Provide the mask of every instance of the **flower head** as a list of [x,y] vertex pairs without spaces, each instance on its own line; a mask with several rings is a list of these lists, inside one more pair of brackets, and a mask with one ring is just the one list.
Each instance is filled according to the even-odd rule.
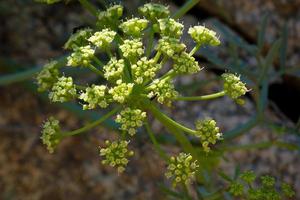
[[196,121],[196,136],[200,137],[203,148],[205,152],[209,152],[210,150],[209,144],[214,144],[218,141],[216,140],[220,140],[222,136],[222,134],[219,129],[216,125],[216,123],[214,120],[207,118],[209,119],[200,120]]
[[114,5],[110,7],[105,11],[103,11],[98,14],[98,20],[96,24],[99,28],[103,29],[104,28],[109,28],[113,30],[116,30],[118,26],[119,22],[119,18],[123,15],[123,10],[124,10],[123,6],[119,5]]
[[38,91],[42,92],[52,88],[54,83],[57,82],[59,74],[59,71],[57,67],[58,62],[56,61],[52,61],[44,66],[37,76],[38,90]]
[[144,19],[137,18],[133,18],[128,20],[120,24],[120,26],[119,26],[126,35],[135,36],[133,37],[138,37],[142,35],[142,31],[146,29],[148,25],[148,20]]
[[116,122],[121,124],[120,130],[127,131],[132,137],[136,132],[136,130],[137,128],[142,126],[144,121],[146,118],[146,113],[139,109],[135,109],[127,107],[118,114],[116,120],[115,120]]
[[91,36],[93,31],[89,28],[85,28],[85,29],[78,30],[77,32],[71,35],[71,36],[65,44],[64,47],[65,49],[74,50],[80,47],[88,45],[88,41],[87,39]]
[[156,49],[161,52],[165,55],[169,57],[173,57],[175,55],[173,54],[178,54],[185,50],[186,46],[184,45],[186,44],[180,43],[179,39],[174,38],[170,37],[162,37],[158,42]]
[[148,3],[143,6],[139,8],[139,12],[147,19],[153,22],[154,21],[158,20],[156,19],[164,18],[168,17],[170,15],[170,11],[167,9],[169,8],[160,4],[150,3]]
[[196,43],[200,45],[207,45],[216,46],[220,44],[220,40],[219,39],[216,35],[216,32],[213,31],[203,26],[196,26],[189,28],[188,32]]
[[187,53],[186,52],[182,52],[182,53],[173,57],[174,63],[173,67],[176,72],[179,73],[188,74],[192,74],[196,73],[200,71],[200,67],[199,67],[198,63],[193,56],[191,56]]
[[111,142],[107,140],[105,143],[106,144],[106,148],[101,148],[100,146],[100,156],[104,157],[103,161],[102,159],[102,164],[109,165],[112,167],[116,167],[119,173],[122,173],[127,165],[129,161],[128,158],[132,156],[133,156],[134,152],[133,151],[129,151],[128,148],[129,141],[119,140],[121,141],[115,141]]
[[240,176],[240,178],[248,184],[250,184],[254,182],[256,178],[256,176],[254,172],[252,171],[247,171],[243,172]]
[[157,71],[161,68],[161,66],[160,64],[156,64],[154,60],[149,60],[145,57],[143,57],[135,64],[131,66],[133,77],[134,81],[139,84],[141,84],[148,80],[152,80],[155,76]]
[[163,18],[165,19],[160,19],[158,20],[159,24],[159,32],[164,36],[166,36],[176,38],[180,38],[183,32],[183,28],[184,28],[183,24],[180,23],[175,21],[174,19],[170,18]]
[[106,95],[107,87],[104,85],[92,85],[91,87],[87,87],[85,91],[86,92],[80,93],[82,94],[78,97],[86,103],[84,104],[83,105],[83,110],[89,109],[93,109],[97,107],[98,106],[102,108],[106,108],[108,105],[108,100]]
[[117,60],[116,57],[112,57],[110,61],[103,67],[104,71],[104,77],[108,80],[118,80],[122,79],[123,70],[125,66],[124,61],[125,60],[121,59]]
[[284,195],[285,196],[289,198],[290,198],[294,196],[295,196],[295,192],[290,185],[286,183],[282,183],[281,185],[281,189]]
[[109,90],[109,94],[111,94],[114,101],[121,103],[124,103],[125,101],[129,96],[130,95],[134,85],[133,83],[121,83],[121,81],[120,80],[116,81],[119,83],[118,85],[114,87]]
[[174,188],[179,183],[185,184],[185,185],[189,184],[191,180],[195,177],[195,173],[196,171],[198,166],[190,154],[182,153],[181,153],[176,157],[171,157],[167,168],[167,172],[165,174],[167,178],[172,178],[173,186]]
[[92,46],[88,45],[86,46],[80,47],[75,50],[67,59],[67,66],[74,66],[72,67],[81,66],[86,66],[90,65],[92,57],[94,56],[95,50],[90,47]]
[[230,186],[229,191],[232,195],[237,196],[239,196],[243,194],[244,190],[244,185],[238,182],[233,182]]
[[99,48],[105,49],[109,47],[110,43],[111,44],[115,37],[116,33],[115,31],[112,31],[108,29],[104,29],[98,32],[96,32],[87,40],[89,41],[93,44]]
[[167,106],[171,106],[172,100],[178,96],[178,92],[175,90],[174,86],[171,82],[170,80],[162,79],[164,80],[155,79],[152,83],[152,84],[149,88],[152,90],[148,93],[148,97],[151,98],[156,97],[157,101],[162,104],[166,104]]
[[59,121],[54,118],[55,117],[51,117],[44,123],[43,127],[41,139],[42,139],[43,144],[47,146],[47,150],[51,153],[55,152],[54,151],[54,150],[59,143],[61,139],[60,131],[61,131],[59,124]]
[[131,40],[125,40],[123,44],[120,47],[121,50],[124,57],[129,59],[130,60],[135,60],[144,53],[143,45],[140,39],[135,39]]
[[49,92],[49,97],[51,101],[56,102],[64,102],[68,101],[72,99],[76,96],[76,89],[74,83],[73,85],[73,81],[72,77],[67,77],[63,76],[57,79],[59,80],[54,84],[50,93]]
[[224,81],[224,90],[229,97],[233,99],[238,99],[240,96],[245,95],[246,92],[248,91],[245,85],[240,79],[241,78],[233,74],[229,73],[226,73],[222,75],[222,77]]

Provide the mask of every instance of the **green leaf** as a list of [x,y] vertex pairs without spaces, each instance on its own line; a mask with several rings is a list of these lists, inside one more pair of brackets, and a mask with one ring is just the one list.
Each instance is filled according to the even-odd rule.
[[265,14],[262,19],[262,21],[260,25],[257,41],[258,42],[258,46],[259,52],[262,50],[264,43],[265,34],[268,20],[269,16],[269,14]]

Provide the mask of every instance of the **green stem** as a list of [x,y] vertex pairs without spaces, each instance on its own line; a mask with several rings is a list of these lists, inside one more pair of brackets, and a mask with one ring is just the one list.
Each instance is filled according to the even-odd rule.
[[89,65],[88,66],[89,70],[90,69],[95,73],[103,77],[104,77],[104,76],[103,72],[102,72],[96,68],[96,67],[91,64]]
[[175,13],[172,17],[172,18],[177,19],[181,18],[183,16],[198,3],[201,0],[190,0],[187,2],[176,12]]
[[156,64],[160,58],[160,57],[162,53],[159,51],[158,51],[153,59]]
[[193,96],[185,97],[181,96],[183,97],[178,97],[173,100],[182,101],[192,101],[205,100],[209,100],[217,98],[222,97],[227,94],[226,93],[225,91],[224,91],[223,91],[216,93],[207,95],[199,96]]
[[156,150],[163,159],[167,162],[169,160],[167,154],[163,151],[154,134],[153,131],[152,131],[148,121],[146,121],[145,124],[146,131],[147,131],[149,136],[151,140],[154,145],[155,150]]
[[64,137],[76,135],[91,129],[95,127],[106,120],[110,117],[115,114],[122,109],[120,108],[122,107],[118,107],[114,109],[109,112],[97,120],[88,124],[81,128],[73,131],[67,132],[62,133],[62,137]]
[[152,104],[151,105],[150,103],[149,108],[153,114],[154,114],[164,121],[176,128],[183,131],[187,133],[194,134],[192,135],[196,134],[196,131],[186,127],[185,126],[178,123],[163,113]]
[[189,56],[192,56],[198,51],[201,46],[201,44],[198,44],[190,51]]
[[153,25],[150,29],[149,36],[149,41],[146,51],[146,56],[149,57],[150,56],[153,45],[154,39],[154,34]]
[[79,0],[79,1],[83,7],[89,11],[90,13],[96,17],[98,16],[98,11],[96,7],[92,4],[86,0]]
[[96,62],[97,66],[98,65],[101,67],[105,65],[95,56],[94,55],[92,59]]

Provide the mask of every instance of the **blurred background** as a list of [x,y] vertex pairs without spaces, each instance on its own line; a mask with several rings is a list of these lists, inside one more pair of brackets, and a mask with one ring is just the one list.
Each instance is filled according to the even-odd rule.
[[[63,140],[54,154],[50,155],[40,141],[41,124],[51,115],[56,116],[61,122],[63,129],[70,130],[78,128],[86,122],[97,117],[98,112],[82,112],[81,107],[74,104],[51,104],[45,95],[36,93],[34,76],[42,66],[53,58],[58,58],[67,53],[61,48],[76,26],[89,25],[92,17],[75,1],[71,1],[67,4],[61,3],[49,6],[28,0],[0,0],[0,200],[13,200],[104,199],[166,199],[162,190],[161,184],[168,184],[164,178],[165,164],[155,151],[146,134],[141,130],[131,145],[135,153],[125,173],[119,176],[115,170],[101,165],[97,147],[106,139],[117,137],[115,127],[112,121],[85,134]],[[191,77],[183,77],[176,80],[178,90],[184,94],[202,95],[220,90],[221,82],[217,76],[226,71],[240,73],[251,89],[244,106],[239,106],[227,97],[213,101],[184,103],[179,102],[174,105],[175,109],[164,110],[177,120],[192,128],[194,119],[208,116],[216,119],[221,129],[229,139],[226,143],[230,144],[217,168],[232,174],[238,168],[242,170],[251,169],[258,174],[270,174],[293,185],[300,200],[300,159],[299,155],[300,99],[300,0],[230,0],[202,0],[180,20],[188,27],[193,25],[204,24],[218,33],[223,44],[217,48],[205,48],[196,54],[198,61],[207,70],[202,70],[199,74]],[[172,138],[168,138],[167,131],[156,121],[152,122],[155,133],[161,134],[163,147],[170,155],[181,150]],[[124,4],[128,17],[136,13],[136,8],[148,1],[127,0],[118,2]],[[169,5],[173,13],[186,2],[161,0],[158,2]],[[111,2],[107,0],[94,0],[101,10]],[[182,40],[191,48],[192,42],[186,33]],[[92,79],[89,74],[81,74],[81,78]]]

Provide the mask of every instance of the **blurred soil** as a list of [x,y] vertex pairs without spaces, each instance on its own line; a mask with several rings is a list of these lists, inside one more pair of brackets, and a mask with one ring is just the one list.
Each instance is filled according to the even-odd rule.
[[[164,177],[165,165],[154,150],[147,135],[142,132],[129,145],[136,152],[129,164],[125,174],[119,175],[113,169],[101,165],[97,147],[107,139],[116,137],[117,133],[103,127],[99,127],[83,135],[66,139],[59,146],[55,154],[50,155],[39,140],[41,125],[47,117],[53,115],[60,119],[63,128],[67,130],[73,130],[83,125],[85,121],[79,119],[73,114],[43,100],[36,95],[23,88],[22,83],[0,88],[0,164],[0,199],[7,200],[45,200],[86,199],[90,200],[103,199],[165,199],[157,184],[166,182]],[[45,6],[24,1],[15,0],[11,2],[0,2],[0,56],[9,58],[25,66],[45,63],[52,58],[60,56],[64,53],[61,48],[74,27],[88,23],[89,15],[80,8],[77,4]],[[217,10],[231,17],[224,17],[212,9],[207,1],[203,0],[200,9],[204,10],[210,15],[215,15],[230,27],[236,27],[241,33],[248,32],[243,37],[250,39],[255,37],[257,30],[250,31],[244,27],[256,27],[264,12],[260,9],[271,11],[272,23],[268,36],[268,41],[273,41],[278,32],[278,26],[283,24],[284,20],[288,20],[288,25],[294,28],[289,39],[289,66],[299,64],[299,53],[300,35],[299,21],[295,20],[294,15],[299,17],[299,5],[296,1],[287,11],[273,1],[247,1],[247,5],[236,1],[214,1],[219,6]],[[229,152],[225,154],[226,160],[220,164],[220,168],[229,173],[234,173],[235,166],[239,165],[241,170],[251,169],[260,174],[270,174],[290,183],[297,189],[298,199],[300,199],[300,158],[298,152],[273,147],[266,149]],[[192,128],[194,119],[208,116],[216,119],[222,131],[227,131],[248,120],[253,115],[254,105],[250,99],[246,99],[246,105],[242,107],[235,104],[228,97],[209,102],[175,103],[176,109],[165,111],[173,116],[177,120]],[[263,127],[256,127],[248,133],[233,141],[230,145],[246,144],[273,140],[279,138],[284,141],[300,144],[297,137]],[[180,85],[187,85],[199,80],[215,80],[217,75],[204,69],[200,74],[192,77],[184,77],[177,80]],[[194,94],[206,94],[220,89],[220,83],[214,81],[195,89]],[[290,125],[291,121],[279,111],[270,108],[266,114],[272,120]],[[189,14],[184,20],[191,24],[202,23],[201,19],[197,19]],[[155,120],[152,125],[156,133],[164,133],[165,129]],[[169,145],[164,147],[169,154],[180,151],[178,147]],[[137,1],[130,1],[130,5],[135,5]],[[0,73],[6,72],[0,65]],[[272,24],[277,20],[279,25]],[[176,8],[172,3],[171,8]],[[200,63],[204,66],[208,63]]]

